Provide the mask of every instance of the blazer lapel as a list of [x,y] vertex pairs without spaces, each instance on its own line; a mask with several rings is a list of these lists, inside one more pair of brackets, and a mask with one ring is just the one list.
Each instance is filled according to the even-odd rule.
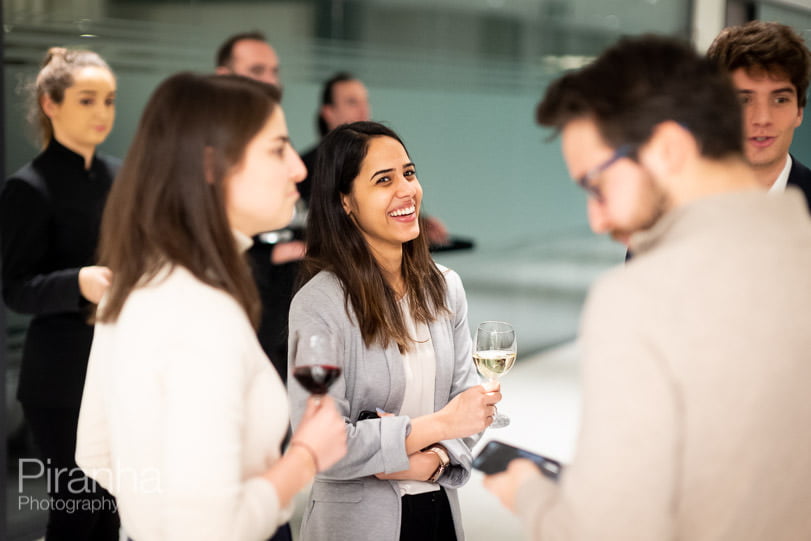
[[450,393],[453,376],[454,358],[452,346],[453,342],[450,330],[449,320],[446,318],[440,318],[429,324],[429,330],[435,355],[435,392],[434,407],[436,412],[447,404]]
[[398,414],[403,404],[406,380],[403,364],[403,358],[396,344],[392,342],[384,351],[384,355],[390,376],[390,381],[389,394],[383,407],[386,412]]

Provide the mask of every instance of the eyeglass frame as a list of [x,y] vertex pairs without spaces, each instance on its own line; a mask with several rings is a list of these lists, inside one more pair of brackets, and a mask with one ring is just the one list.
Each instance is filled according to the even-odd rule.
[[595,178],[604,172],[622,158],[628,157],[633,159],[635,154],[638,149],[638,145],[630,144],[624,144],[617,148],[612,155],[605,161],[597,165],[580,177],[575,180],[576,184],[597,201],[602,201],[603,197],[601,189],[593,182]]

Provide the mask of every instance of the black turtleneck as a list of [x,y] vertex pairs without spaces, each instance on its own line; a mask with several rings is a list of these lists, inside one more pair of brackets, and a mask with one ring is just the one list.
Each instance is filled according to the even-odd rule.
[[0,194],[0,253],[2,257],[3,299],[12,310],[34,316],[27,333],[24,349],[18,397],[25,404],[59,407],[79,407],[93,328],[86,323],[88,303],[80,296],[78,274],[80,267],[94,264],[102,212],[114,177],[121,163],[117,159],[95,155],[88,170],[84,158],[53,140],[43,152],[7,179]]

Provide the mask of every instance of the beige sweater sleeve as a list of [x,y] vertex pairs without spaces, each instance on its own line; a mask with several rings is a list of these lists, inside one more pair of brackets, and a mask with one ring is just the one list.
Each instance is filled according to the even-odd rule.
[[674,495],[679,475],[678,462],[680,434],[679,417],[679,392],[665,365],[647,339],[641,301],[622,288],[620,282],[609,276],[591,294],[584,313],[581,340],[583,356],[583,417],[575,458],[565,470],[558,485],[540,476],[524,483],[518,492],[517,511],[534,540],[588,540],[599,539],[604,541],[665,540],[673,537]]

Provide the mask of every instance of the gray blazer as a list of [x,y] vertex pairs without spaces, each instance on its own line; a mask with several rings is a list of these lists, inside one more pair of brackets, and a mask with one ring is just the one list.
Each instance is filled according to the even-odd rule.
[[[346,421],[348,452],[336,465],[316,477],[303,518],[301,533],[301,541],[398,541],[400,532],[401,502],[397,482],[377,479],[374,474],[381,472],[390,473],[408,469],[409,463],[405,448],[405,439],[410,430],[410,420],[406,415],[357,421],[360,411],[380,409],[397,414],[404,399],[405,377],[401,356],[395,343],[386,348],[365,346],[351,306],[348,315],[342,286],[332,273],[321,272],[310,280],[294,297],[290,313],[288,369],[291,375],[295,364],[309,364],[297,350],[297,340],[315,331],[328,332],[336,338],[334,357],[343,367],[342,377],[329,389]],[[467,303],[460,278],[455,272],[440,266],[447,283],[446,303],[451,312],[430,324],[429,329],[436,356],[435,410],[441,409],[457,394],[479,383],[471,355],[472,348],[467,319]],[[446,490],[451,505],[458,541],[464,540],[456,488],[468,481],[472,461],[471,450],[478,436],[442,442],[451,455],[451,465],[438,481]],[[308,393],[292,378],[288,379],[293,428],[297,426],[303,413]]]

